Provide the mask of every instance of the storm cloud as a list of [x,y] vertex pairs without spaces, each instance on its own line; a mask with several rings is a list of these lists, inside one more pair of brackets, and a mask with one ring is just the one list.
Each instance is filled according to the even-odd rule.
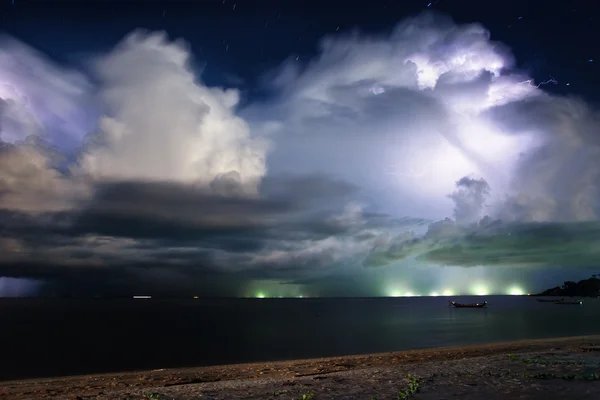
[[85,72],[65,68],[12,38],[4,38],[0,59],[0,276],[52,281],[62,287],[75,280],[83,288],[111,287],[120,292],[166,288],[242,295],[257,282],[273,282],[287,288],[342,281],[355,287],[385,269],[398,272],[434,266],[513,268],[559,267],[592,269],[599,261],[600,142],[598,109],[582,100],[551,95],[516,69],[508,46],[490,41],[490,33],[479,24],[458,25],[446,16],[426,13],[402,21],[386,36],[344,32],[323,38],[314,59],[304,63],[291,58],[262,77],[270,97],[240,105],[241,91],[207,86],[194,72],[192,54],[184,40],[171,41],[165,33],[137,31],[125,37],[111,52],[94,56]]

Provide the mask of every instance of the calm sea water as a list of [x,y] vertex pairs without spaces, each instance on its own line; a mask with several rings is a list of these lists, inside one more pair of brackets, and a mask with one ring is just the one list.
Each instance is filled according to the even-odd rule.
[[[514,296],[488,296],[489,309],[456,309],[448,307],[447,298],[289,299],[92,300],[0,299],[0,342],[2,346],[0,369],[0,380],[20,378],[189,366],[355,354],[452,345],[460,345],[524,339],[590,334],[600,334],[600,299],[586,299],[583,306],[571,306],[537,302],[534,298]],[[474,302],[483,298],[456,297],[457,301]]]

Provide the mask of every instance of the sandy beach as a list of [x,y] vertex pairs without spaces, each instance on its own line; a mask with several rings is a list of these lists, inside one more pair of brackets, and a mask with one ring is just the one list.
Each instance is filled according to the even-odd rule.
[[523,341],[461,347],[451,347],[354,356],[178,369],[168,369],[123,373],[0,382],[0,399],[81,399],[157,399],[161,400],[222,399],[379,399],[481,399],[562,399],[567,397],[575,399],[596,399],[600,397],[600,336],[577,337]]

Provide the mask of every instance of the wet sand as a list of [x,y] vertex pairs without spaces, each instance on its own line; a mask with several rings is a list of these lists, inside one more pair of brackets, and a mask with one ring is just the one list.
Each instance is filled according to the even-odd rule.
[[0,382],[0,399],[106,399],[173,399],[177,400],[218,399],[303,399],[374,399],[396,399],[401,398],[428,399],[564,399],[600,399],[600,336],[592,336],[535,340],[460,347],[452,347],[341,357],[178,369],[173,369]]

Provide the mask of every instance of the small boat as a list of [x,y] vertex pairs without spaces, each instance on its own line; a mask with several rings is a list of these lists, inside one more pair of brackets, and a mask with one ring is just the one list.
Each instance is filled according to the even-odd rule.
[[571,301],[557,300],[553,303],[557,304],[566,305],[582,305],[583,303],[583,301]]
[[482,303],[477,303],[465,304],[457,303],[453,301],[450,301],[449,304],[457,308],[484,308],[488,305],[487,301],[485,301]]

